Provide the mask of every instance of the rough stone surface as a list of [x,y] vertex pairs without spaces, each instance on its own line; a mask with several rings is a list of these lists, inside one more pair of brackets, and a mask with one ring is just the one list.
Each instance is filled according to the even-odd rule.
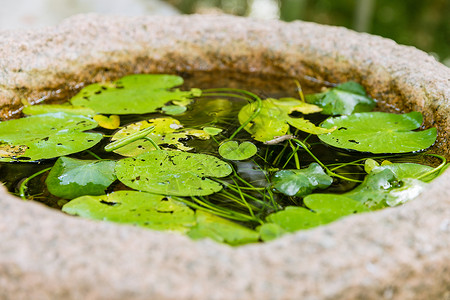
[[[270,243],[233,248],[208,241],[194,242],[182,236],[70,217],[35,203],[26,203],[0,190],[0,299],[46,299],[403,299],[450,299],[450,191],[447,186],[450,179],[448,171],[431,184],[429,189],[415,200],[401,207],[346,218],[330,225],[289,235]],[[231,70],[300,76],[310,76],[332,82],[355,80],[360,82],[387,108],[395,106],[401,109],[423,111],[428,125],[438,126],[440,133],[439,150],[449,157],[450,70],[416,49],[397,45],[392,41],[339,28],[300,22],[255,21],[232,17],[151,17],[133,18],[86,15],[70,19],[60,26],[37,31],[0,33],[0,106],[4,117],[19,109],[23,98],[38,102],[78,89],[82,83],[115,78],[134,72],[179,72],[197,70]]]

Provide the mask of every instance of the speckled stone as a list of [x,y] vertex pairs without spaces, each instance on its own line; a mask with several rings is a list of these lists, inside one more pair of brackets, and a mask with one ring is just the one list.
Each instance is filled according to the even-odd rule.
[[[68,216],[38,204],[24,202],[0,190],[0,299],[328,299],[450,299],[450,191],[447,185],[450,181],[450,172],[446,173],[431,184],[428,190],[415,200],[401,207],[349,217],[325,226],[292,234],[266,244],[250,245],[234,248],[208,241],[194,242],[182,236],[109,223],[96,222]],[[76,90],[84,83],[117,78],[129,73],[207,70],[232,70],[244,72],[297,76],[310,76],[331,82],[354,80],[361,82],[381,106],[423,111],[427,126],[437,126],[440,132],[437,150],[449,157],[450,101],[450,70],[422,52],[410,47],[400,46],[389,40],[340,28],[301,22],[258,21],[227,16],[138,17],[106,17],[95,15],[82,15],[66,21],[58,27],[32,31],[0,32],[0,108],[4,118],[20,108],[22,98],[34,103]]]

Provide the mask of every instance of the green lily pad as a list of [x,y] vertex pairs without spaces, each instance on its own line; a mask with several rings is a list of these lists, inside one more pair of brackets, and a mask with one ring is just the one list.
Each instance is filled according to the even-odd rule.
[[322,127],[331,129],[335,127],[338,129],[330,133],[324,134],[318,136],[321,141],[327,144],[335,147],[364,152],[377,153],[405,153],[419,151],[426,149],[435,143],[437,135],[436,127],[421,131],[411,131],[419,128],[422,123],[422,115],[418,112],[412,112],[405,114],[397,114],[378,112],[369,112],[367,113],[358,113],[347,116],[335,117],[329,118],[323,122]]
[[191,209],[184,204],[161,195],[135,191],[118,191],[108,195],[98,196],[84,196],[72,200],[63,206],[62,210],[66,213],[96,220],[101,220],[135,225],[157,230],[166,230],[186,232],[196,224],[194,213]]
[[367,207],[357,201],[343,195],[335,194],[312,194],[304,198],[304,204],[318,214],[323,224],[326,224],[348,215],[370,211]]
[[199,196],[212,194],[221,190],[223,186],[207,177],[224,177],[230,174],[232,170],[229,164],[215,157],[203,154],[188,153],[184,152],[159,150],[148,152],[132,158],[128,158],[118,161],[116,168],[116,174],[119,180],[126,185],[134,189],[158,194],[182,196]]
[[197,223],[194,227],[187,232],[188,236],[195,240],[200,239],[209,238],[217,242],[226,243],[234,246],[248,243],[257,242],[259,238],[259,234],[255,231],[233,222],[201,210],[197,210],[195,214]]
[[97,127],[97,123],[93,120],[84,116],[59,112],[57,113],[42,114],[25,118],[0,122],[0,162],[21,161],[33,161],[52,158],[66,155],[82,151],[90,148],[99,142],[103,138],[101,133],[82,132]]
[[[209,139],[210,135],[203,130],[184,128],[177,119],[170,118],[158,118],[146,120],[131,124],[126,126],[115,133],[112,138],[111,141],[119,140],[147,128],[154,126],[154,130],[145,137],[147,137],[157,144],[162,146],[163,149],[169,149],[174,148],[185,151],[193,149],[184,145],[183,141],[187,140],[193,137],[203,140]],[[124,156],[135,156],[150,151],[157,150],[149,140],[143,139],[139,139],[127,145],[113,151]]]
[[[363,183],[358,186],[353,190],[344,194],[346,196],[364,204],[368,207],[373,210],[396,205],[402,204],[417,197],[424,189],[426,187],[426,183],[414,178],[410,178],[397,176],[395,172],[399,171],[400,176],[405,174],[404,170],[389,168],[387,164],[386,166],[377,168],[367,175]],[[414,174],[410,174],[409,176],[414,176]]]
[[[258,116],[251,121],[244,129],[251,134],[258,141],[265,142],[286,134],[290,125],[302,131],[314,134],[319,134],[331,132],[335,129],[327,129],[315,126],[313,123],[303,118],[295,118],[290,116],[291,113],[296,112],[300,112],[304,114],[308,114],[320,112],[322,109],[315,105],[309,104],[293,98],[288,98],[274,99],[270,98],[262,101],[262,107]],[[252,102],[252,103],[245,105],[240,111],[238,115],[239,122],[242,124],[253,114],[257,107],[257,102]]]
[[65,104],[44,104],[28,106],[24,107],[23,112],[24,114],[29,115],[47,114],[48,113],[63,112],[81,115],[91,117],[95,115],[95,111],[89,108],[85,107],[79,107],[73,106],[67,103]]
[[257,228],[259,232],[261,240],[265,242],[267,242],[278,238],[286,234],[286,232],[282,227],[277,224],[273,223],[265,223],[258,228]]
[[302,197],[309,194],[316,189],[324,189],[328,187],[332,184],[333,180],[330,176],[327,175],[319,164],[315,163],[311,163],[307,169],[293,170],[283,170],[276,172],[273,178],[273,185],[276,190],[286,195]]
[[368,112],[373,110],[377,103],[372,99],[368,97],[364,89],[360,84],[351,81],[339,85],[323,93],[305,95],[305,100],[309,103],[314,104],[322,108],[322,114],[333,115],[347,115],[358,112]]
[[220,155],[224,158],[230,160],[245,160],[254,156],[257,152],[257,147],[253,143],[249,142],[244,142],[240,144],[235,141],[228,141],[219,146],[218,150]]
[[267,222],[275,223],[283,229],[288,232],[294,232],[298,230],[311,228],[316,227],[322,224],[320,217],[315,213],[303,207],[287,206],[284,210],[268,215],[266,219]]
[[171,101],[179,101],[186,104],[186,101],[201,95],[201,90],[197,89],[193,89],[189,91],[181,91],[177,89],[169,90],[184,83],[180,76],[157,74],[137,74],[126,76],[114,82],[108,83],[98,83],[92,84],[84,88],[75,96],[69,101],[75,106],[88,107],[101,114],[142,114],[154,112],[159,108],[163,107],[167,103]]
[[163,106],[162,109],[163,112],[168,115],[178,115],[183,113],[187,110],[186,106],[172,105],[166,105],[168,106]]
[[320,225],[326,224],[348,215],[369,211],[364,205],[350,198],[341,195],[333,194],[312,194],[304,198],[304,204],[312,210],[302,207],[287,206],[285,210],[270,214],[266,219],[268,222],[275,223],[283,229],[289,232],[316,227]]
[[204,127],[202,130],[211,136],[214,136],[222,132],[223,130],[219,128],[213,127]]
[[85,195],[100,195],[104,194],[106,189],[116,178],[114,171],[115,161],[104,160],[100,161],[96,160],[82,160],[65,157],[60,157],[52,168],[46,180],[47,187],[50,193],[60,198],[71,199]]

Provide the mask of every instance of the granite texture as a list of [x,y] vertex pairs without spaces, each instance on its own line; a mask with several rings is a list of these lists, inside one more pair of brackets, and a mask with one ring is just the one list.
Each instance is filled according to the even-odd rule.
[[[272,242],[233,248],[208,241],[194,242],[182,236],[114,224],[90,221],[68,216],[35,203],[28,203],[0,191],[0,299],[322,299],[450,299],[450,191],[447,186],[450,180],[450,171],[431,183],[427,191],[413,201],[401,207],[349,217],[326,226],[289,235]],[[107,17],[95,15],[82,15],[65,21],[61,26],[33,31],[0,32],[0,107],[4,118],[20,110],[22,98],[34,103],[72,93],[86,83],[117,78],[126,74],[148,72],[187,72],[195,70],[226,70],[296,76],[310,76],[334,83],[350,80],[360,81],[385,109],[419,110],[425,114],[426,126],[435,125],[440,131],[437,150],[449,157],[450,70],[422,52],[410,47],[400,46],[389,40],[340,28],[301,22],[258,21],[227,16],[138,17]]]

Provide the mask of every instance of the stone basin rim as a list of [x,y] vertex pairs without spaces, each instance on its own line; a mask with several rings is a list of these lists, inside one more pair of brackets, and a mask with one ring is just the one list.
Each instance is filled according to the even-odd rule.
[[[429,191],[403,207],[347,218],[327,226],[296,233],[263,245],[249,245],[234,249],[207,241],[193,242],[184,237],[107,223],[99,223],[66,216],[34,203],[25,203],[0,191],[0,290],[0,296],[6,299],[12,295],[19,299],[33,293],[42,297],[74,299],[81,296],[96,299],[278,299],[286,298],[325,299],[337,298],[356,299],[382,299],[390,295],[396,299],[438,299],[450,295],[449,258],[445,254],[450,244],[450,193],[445,188],[450,176],[449,170],[431,185]],[[323,80],[334,82],[354,79],[366,86],[373,96],[384,99],[405,109],[422,111],[429,124],[435,122],[441,131],[449,132],[450,70],[426,54],[410,47],[400,46],[389,40],[343,29],[302,22],[259,21],[227,16],[142,17],[138,18],[83,15],[65,21],[59,26],[41,30],[22,32],[20,38],[13,32],[0,32],[0,110],[7,103],[15,103],[25,96],[38,100],[49,96],[49,90],[61,88],[67,79],[69,89],[83,82],[112,78],[134,72],[189,71],[195,68],[206,70],[234,68],[242,71],[274,73],[320,75]],[[441,134],[439,143],[447,157],[449,139]],[[131,260],[116,253],[127,253]]]

